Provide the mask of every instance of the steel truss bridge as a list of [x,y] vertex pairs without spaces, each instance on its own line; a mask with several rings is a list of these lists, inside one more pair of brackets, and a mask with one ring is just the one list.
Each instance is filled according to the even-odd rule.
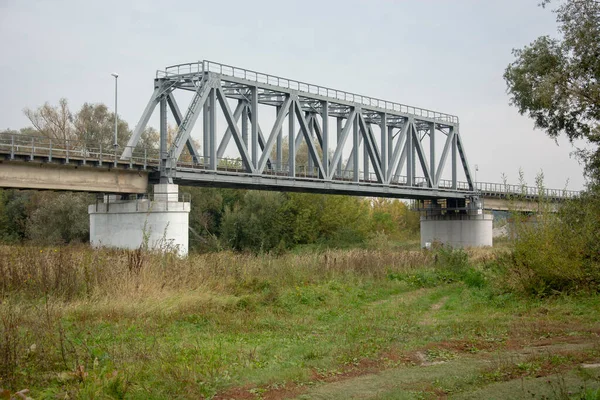
[[[171,66],[157,73],[154,91],[121,158],[126,161],[134,156],[133,152],[155,108],[160,108],[160,158],[159,179],[164,182],[173,182],[185,185],[208,185],[409,198],[449,198],[464,199],[476,193],[459,130],[458,118],[451,115],[358,95],[208,61]],[[232,139],[241,169],[232,173],[222,159]],[[199,117],[202,117],[203,154],[196,149],[190,135]],[[183,114],[173,94],[177,91],[192,92],[192,100]],[[178,127],[171,145],[167,145],[167,112],[169,108]],[[308,155],[306,165],[298,165],[297,157],[300,147],[305,145]],[[445,140],[441,156],[436,159],[435,140]],[[227,126],[222,132],[217,129],[217,113],[223,116]],[[440,179],[448,162],[452,172],[452,180]],[[271,106],[269,130],[264,130],[267,119],[261,116],[268,109],[264,106]],[[457,179],[460,167],[464,173],[467,182],[462,184]],[[186,162],[180,158],[185,148],[192,157]],[[287,126],[287,137],[284,156],[284,122]],[[429,142],[426,151],[422,142],[426,136]],[[417,162],[423,175],[417,177]]]
[[[460,209],[480,196],[491,197],[522,196],[535,198],[542,194],[555,200],[576,196],[580,192],[561,190],[545,190],[543,194],[535,188],[512,185],[473,182],[456,116],[340,91],[204,60],[199,62],[171,66],[157,73],[151,97],[126,147],[119,152],[111,147],[69,140],[55,140],[18,135],[0,135],[0,157],[10,160],[35,161],[149,171],[151,181],[176,184],[403,198],[423,200],[444,199]],[[156,107],[160,110],[160,141],[158,149],[139,147],[139,141]],[[201,119],[202,145],[200,153],[191,137],[192,129]],[[183,114],[174,95],[179,92],[191,93],[191,100]],[[168,110],[178,128],[171,142],[168,133]],[[436,141],[444,142],[441,154],[436,154]],[[227,123],[225,130],[216,128],[219,118]],[[445,168],[450,168],[451,179],[442,179]],[[458,181],[459,171],[465,176],[466,181]]]

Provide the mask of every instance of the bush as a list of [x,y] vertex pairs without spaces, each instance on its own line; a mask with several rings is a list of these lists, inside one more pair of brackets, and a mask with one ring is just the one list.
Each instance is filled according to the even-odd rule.
[[529,295],[542,296],[579,291],[598,291],[600,287],[600,192],[596,187],[579,198],[564,204],[557,213],[546,212],[538,214],[534,220],[527,220],[517,216],[514,226],[514,249],[511,254],[502,258],[499,263],[506,275],[504,285],[507,289]]

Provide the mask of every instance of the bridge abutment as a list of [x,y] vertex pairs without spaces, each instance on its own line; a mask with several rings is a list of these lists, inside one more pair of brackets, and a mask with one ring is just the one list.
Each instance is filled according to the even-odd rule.
[[90,241],[93,246],[100,247],[111,247],[127,249],[136,249],[142,247],[164,251],[174,250],[181,255],[186,255],[188,251],[188,235],[190,202],[182,199],[178,192],[178,185],[170,184],[156,184],[154,188],[154,193],[151,198],[133,199],[123,199],[117,195],[105,195],[103,201],[89,206],[88,210],[90,218]]
[[453,248],[484,247],[493,245],[493,215],[483,213],[480,202],[474,199],[467,203],[463,200],[459,201],[449,199],[443,208],[435,199],[428,205],[420,219],[421,241],[421,247],[429,247],[436,242]]

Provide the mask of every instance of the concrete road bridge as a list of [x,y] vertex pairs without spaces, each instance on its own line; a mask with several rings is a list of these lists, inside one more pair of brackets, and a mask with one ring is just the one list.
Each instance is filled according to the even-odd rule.
[[[114,241],[110,232],[124,230],[112,216],[131,213],[130,205],[115,194],[145,194],[149,183],[155,183],[155,202],[178,203],[177,187],[190,185],[398,198],[418,200],[426,210],[422,219],[422,243],[438,240],[455,245],[491,245],[491,219],[482,209],[501,209],[507,198],[519,197],[520,201],[543,197],[555,203],[579,195],[576,191],[544,189],[542,194],[537,188],[504,184],[475,182],[470,169],[457,117],[452,115],[337,90],[205,60],[199,62],[170,66],[156,73],[153,92],[125,148],[117,149],[111,146],[66,139],[53,139],[12,134],[0,134],[0,187],[81,191],[107,193],[105,207],[90,206],[92,243],[130,247],[137,245],[138,239],[125,244]],[[159,108],[160,140],[155,147],[144,148],[139,145],[141,136],[156,108]],[[192,137],[192,131],[199,120],[200,124],[196,131],[202,138],[201,152]],[[178,129],[173,140],[169,142],[168,127],[170,117]],[[177,101],[186,96],[191,99],[183,114]],[[175,236],[174,241],[187,249],[187,226],[184,240]],[[168,216],[159,218],[156,228],[168,223]],[[129,223],[133,228],[139,221]]]

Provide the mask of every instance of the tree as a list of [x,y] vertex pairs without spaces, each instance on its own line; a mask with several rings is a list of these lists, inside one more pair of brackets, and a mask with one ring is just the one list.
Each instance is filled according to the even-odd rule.
[[[81,140],[91,144],[102,144],[105,148],[109,148],[114,144],[115,114],[109,111],[108,107],[102,103],[95,104],[89,103],[84,103],[79,111],[74,117],[74,124],[75,134],[78,140]],[[126,146],[131,134],[128,123],[122,119],[118,119],[117,140],[120,147]]]
[[[563,133],[572,141],[578,139],[585,139],[592,150],[579,150],[578,155],[584,160],[588,177],[597,182],[600,177],[600,0],[568,0],[555,10],[560,38],[556,39],[548,36],[541,36],[525,48],[512,50],[516,59],[506,68],[504,76],[512,104],[516,106],[521,114],[526,114],[533,119],[536,127],[545,130],[550,137],[555,139]],[[545,6],[550,0],[546,0],[541,5]]]
[[27,236],[36,243],[53,244],[60,244],[74,242],[86,242],[89,237],[89,224],[88,205],[92,203],[94,196],[86,193],[66,193],[44,192],[35,192],[30,202],[30,209],[26,225]]
[[73,123],[74,118],[68,107],[68,101],[64,98],[60,98],[58,106],[51,106],[48,102],[34,110],[26,108],[23,111],[39,134],[51,139],[64,140],[71,140],[76,138],[76,132]]

